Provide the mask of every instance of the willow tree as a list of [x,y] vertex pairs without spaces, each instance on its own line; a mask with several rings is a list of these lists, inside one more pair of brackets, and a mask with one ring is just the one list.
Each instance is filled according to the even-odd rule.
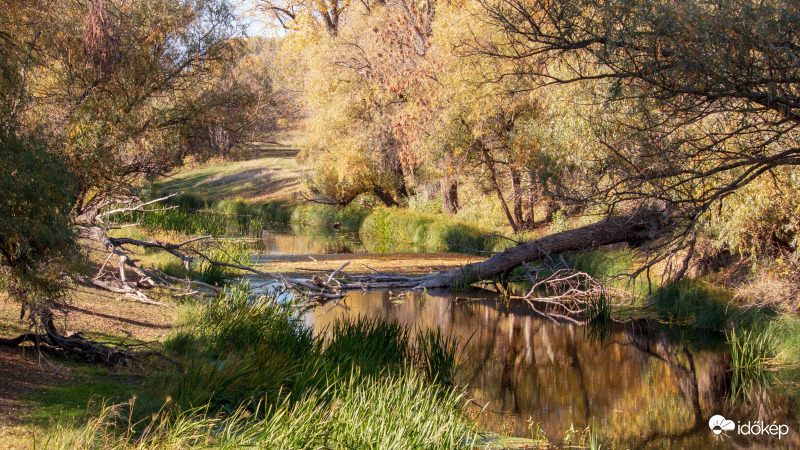
[[[599,147],[605,150],[596,175],[598,181],[591,195],[613,210],[624,204],[650,202],[665,208],[673,219],[665,255],[695,245],[698,226],[711,212],[722,209],[726,198],[766,176],[783,185],[797,173],[789,168],[800,165],[800,4],[794,1],[706,0],[681,1],[667,0],[606,1],[602,0],[485,0],[483,4],[492,21],[502,27],[508,39],[501,45],[482,42],[475,47],[484,54],[517,63],[512,75],[526,77],[533,87],[591,83],[593,93],[590,98],[598,107],[590,118]],[[782,195],[794,196],[794,192],[778,192]]]
[[133,190],[144,178],[168,171],[193,149],[192,131],[200,124],[208,125],[230,111],[231,99],[247,100],[237,88],[223,89],[211,100],[202,87],[210,85],[225,87],[219,80],[242,53],[234,38],[241,34],[231,8],[225,0],[178,1],[174,0],[103,0],[58,2],[18,0],[5,3],[0,15],[0,149],[3,164],[3,198],[0,202],[0,283],[21,302],[39,333],[1,342],[13,346],[30,339],[81,353],[92,347],[78,337],[71,339],[57,334],[48,308],[58,299],[70,275],[70,258],[80,254],[75,244],[75,230],[93,229],[87,236],[105,237],[98,213],[104,208],[138,201]]

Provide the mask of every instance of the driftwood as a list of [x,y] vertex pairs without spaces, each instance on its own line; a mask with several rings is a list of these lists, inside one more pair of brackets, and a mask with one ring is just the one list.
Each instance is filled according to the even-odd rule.
[[[324,280],[292,278],[259,270],[249,266],[216,260],[190,245],[211,238],[211,236],[196,237],[176,244],[157,241],[145,241],[128,238],[110,238],[100,226],[82,228],[81,236],[101,243],[111,252],[106,261],[91,282],[95,286],[112,292],[125,294],[133,298],[139,298],[143,303],[154,304],[152,300],[148,299],[143,290],[150,287],[160,286],[182,292],[178,295],[193,295],[197,297],[208,296],[207,292],[191,288],[201,288],[216,295],[221,294],[221,289],[204,283],[188,279],[184,280],[169,276],[157,270],[140,268],[136,265],[137,261],[129,256],[125,246],[136,246],[144,248],[159,248],[180,259],[188,271],[189,265],[198,257],[213,265],[238,269],[277,281],[285,290],[289,289],[301,294],[322,299],[336,299],[344,296],[340,281],[335,278],[339,271],[347,266],[348,262],[332,273]],[[116,255],[118,259],[119,276],[104,270],[110,258]],[[181,290],[172,288],[175,283],[186,285],[189,289]],[[138,276],[134,279],[128,277],[126,267]]]
[[[285,288],[323,299],[341,298],[344,292],[350,290],[389,289],[427,289],[469,286],[474,283],[500,275],[527,263],[570,251],[588,250],[602,246],[625,242],[639,242],[656,238],[662,230],[662,213],[650,211],[641,211],[629,216],[616,216],[579,228],[549,235],[535,241],[520,244],[481,262],[469,264],[463,267],[424,276],[402,276],[378,272],[368,275],[353,275],[337,277],[348,263],[334,271],[326,278],[317,274],[310,279],[290,278],[238,264],[214,261],[197,252],[212,264],[239,269],[279,281]],[[578,285],[591,281],[586,274],[569,274],[560,271],[557,276],[546,281],[548,285],[554,286],[559,283],[577,289]],[[590,287],[591,293],[596,294],[598,287],[594,285]],[[532,280],[535,285],[540,282]]]
[[[659,236],[664,227],[664,216],[661,211],[641,210],[626,216],[614,216],[586,226],[550,235],[531,242],[522,243],[494,255],[487,260],[466,265],[462,267],[425,276],[408,277],[379,273],[357,276],[341,276],[346,264],[324,277],[321,273],[308,279],[292,278],[259,270],[250,266],[214,260],[189,244],[211,237],[199,237],[175,244],[156,241],[144,241],[127,238],[110,238],[100,226],[85,228],[82,235],[103,243],[119,260],[119,278],[112,280],[103,280],[101,276],[108,275],[101,269],[93,281],[97,287],[146,299],[143,288],[159,285],[170,286],[174,283],[188,284],[188,291],[200,295],[200,291],[191,288],[210,290],[214,294],[219,294],[219,290],[190,280],[179,280],[154,271],[139,268],[127,254],[124,246],[133,245],[145,248],[160,248],[181,259],[186,267],[196,258],[202,258],[211,264],[245,271],[277,281],[284,289],[323,299],[341,298],[346,290],[386,288],[434,289],[465,286],[503,274],[521,265],[570,251],[587,250],[606,245],[624,242],[639,242],[653,239]],[[126,267],[137,275],[136,281],[127,279]],[[562,281],[582,279],[580,274]]]

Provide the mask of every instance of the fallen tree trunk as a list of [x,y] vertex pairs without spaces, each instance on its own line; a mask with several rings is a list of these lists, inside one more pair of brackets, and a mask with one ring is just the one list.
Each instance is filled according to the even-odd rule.
[[54,324],[53,313],[46,308],[41,311],[39,323],[42,333],[26,333],[11,339],[0,338],[0,345],[10,347],[16,347],[30,341],[38,349],[44,349],[62,356],[72,356],[88,362],[102,362],[113,367],[139,361],[148,356],[156,356],[174,363],[174,361],[153,348],[159,344],[155,343],[141,343],[127,344],[123,342],[112,346],[89,339],[78,333],[65,336],[58,332]]
[[517,245],[484,261],[469,264],[460,268],[420,277],[396,277],[388,278],[382,275],[357,277],[358,281],[342,284],[341,288],[345,290],[379,288],[401,288],[428,289],[467,286],[479,281],[489,279],[529,262],[570,251],[590,250],[605,245],[626,242],[641,242],[657,238],[665,230],[663,213],[649,210],[643,210],[628,216],[614,216],[586,226],[546,236],[538,240]]
[[[345,266],[333,272],[326,282],[322,279],[299,279],[266,272],[244,265],[213,260],[196,249],[186,249],[215,265],[248,271],[280,282],[285,289],[291,289],[323,299],[335,299],[343,297],[344,291],[359,289],[403,288],[424,289],[463,287],[507,272],[523,264],[570,251],[590,250],[605,245],[626,242],[642,242],[658,238],[667,227],[664,212],[642,209],[630,215],[610,217],[595,223],[575,229],[549,235],[535,241],[520,244],[481,262],[472,263],[456,269],[418,277],[406,277],[383,274],[360,276],[335,277]],[[126,244],[149,248],[160,248],[179,258],[187,265],[193,258],[185,253],[181,247],[206,237],[192,239],[178,244],[142,241],[125,238],[109,238],[100,227],[94,227],[85,231],[84,236],[102,242],[116,254],[125,255],[120,249]],[[157,274],[138,270],[140,277],[151,276],[165,283],[170,283]],[[135,267],[130,258],[120,258],[120,268],[126,265]],[[126,284],[122,276],[124,288],[137,289]]]
[[460,286],[464,286],[499,275],[525,263],[566,252],[592,249],[605,245],[626,242],[639,242],[656,238],[663,228],[661,224],[663,217],[662,213],[653,211],[641,211],[629,216],[614,216],[583,227],[549,235],[537,240],[515,246],[484,261],[470,264],[463,267],[425,277],[415,287],[428,289]]

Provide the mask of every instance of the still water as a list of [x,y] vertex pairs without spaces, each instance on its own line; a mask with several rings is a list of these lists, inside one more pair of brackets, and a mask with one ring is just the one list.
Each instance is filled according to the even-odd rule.
[[[352,293],[337,304],[329,303],[306,314],[305,321],[319,331],[338,318],[380,317],[417,327],[439,327],[448,334],[459,336],[466,347],[460,384],[468,386],[468,393],[476,405],[486,406],[478,421],[482,428],[505,435],[530,438],[539,424],[551,443],[562,443],[569,428],[582,430],[591,425],[599,434],[602,442],[616,442],[624,447],[685,448],[730,448],[734,446],[798,446],[796,413],[787,399],[761,388],[746,402],[726,402],[729,385],[728,359],[723,336],[677,329],[657,329],[639,321],[613,325],[602,332],[585,326],[559,323],[532,314],[528,305],[497,301],[488,293],[457,301],[450,293],[426,294],[412,292],[402,296],[386,291],[364,293]],[[789,424],[793,431],[779,441],[775,437],[753,441],[734,435],[728,437],[712,435],[708,424],[709,418],[717,413],[736,421],[757,420]]]
[[324,230],[328,233],[323,233],[318,230],[314,233],[314,229],[295,229],[297,230],[269,231],[262,231],[259,251],[263,254],[274,255],[329,254],[362,253],[366,251],[358,238],[357,233],[341,233],[334,230]]
[[[379,317],[422,328],[440,327],[445,333],[459,337],[464,347],[459,385],[466,386],[476,412],[483,410],[478,419],[481,429],[507,436],[531,438],[539,426],[552,444],[568,446],[564,441],[569,429],[584,430],[591,425],[606,448],[612,443],[618,448],[800,448],[797,406],[789,397],[768,386],[752,386],[732,401],[728,351],[724,335],[685,328],[669,328],[641,321],[613,324],[601,330],[571,323],[558,323],[534,313],[526,303],[507,302],[490,292],[452,294],[448,292],[404,292],[374,291],[349,293],[343,301],[328,303],[305,314],[305,322],[320,331],[337,319],[353,319],[359,316]],[[297,229],[281,233],[263,232],[260,251],[264,255],[298,255],[366,252],[357,235]],[[761,421],[768,424],[788,424],[791,432],[783,438],[742,436],[735,431],[717,436],[710,431],[709,419],[718,413],[735,422]]]

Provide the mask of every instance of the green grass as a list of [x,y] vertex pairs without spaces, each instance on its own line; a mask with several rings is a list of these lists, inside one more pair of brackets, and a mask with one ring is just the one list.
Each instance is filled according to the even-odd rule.
[[409,328],[396,322],[388,322],[383,319],[360,316],[352,322],[336,321],[325,332],[328,336],[325,345],[323,356],[338,367],[348,369],[356,366],[363,373],[373,374],[382,372],[388,367],[400,367],[410,356],[410,335]]
[[417,341],[426,342],[424,350],[412,342],[410,328],[393,322],[361,317],[352,321],[337,321],[317,336],[300,319],[296,308],[275,298],[254,296],[244,284],[227,287],[221,299],[185,309],[184,324],[165,343],[166,352],[180,363],[176,366],[166,365],[153,376],[136,384],[96,383],[49,390],[40,401],[49,403],[48,416],[67,402],[70,413],[48,428],[46,448],[192,448],[197,446],[233,448],[250,445],[262,448],[459,448],[476,439],[475,425],[465,415],[466,400],[462,389],[433,381],[443,378],[436,366],[450,371],[455,367],[454,340],[436,332],[418,332]]
[[[236,264],[247,267],[251,266],[251,260],[250,256],[253,250],[250,245],[241,242],[233,241],[221,241],[213,243],[211,247],[204,251],[205,255],[212,260],[216,261]],[[188,276],[193,279],[217,286],[221,286],[227,280],[240,275],[240,270],[233,268],[212,264],[206,258],[201,258],[196,260],[191,264]]]
[[167,193],[182,192],[194,194],[210,203],[224,199],[241,198],[254,201],[261,200],[266,193],[276,198],[289,198],[299,187],[299,181],[302,171],[295,160],[293,150],[284,150],[269,157],[235,162],[207,164],[199,168],[182,171],[173,176],[165,178],[153,183],[151,190],[155,193]]
[[701,280],[691,279],[685,279],[675,283],[660,287],[653,294],[652,301],[657,314],[669,322],[676,324],[692,325],[696,327],[720,330],[726,329],[729,313],[729,305],[732,298],[731,292]]
[[461,375],[463,360],[459,361],[458,356],[462,357],[470,338],[462,344],[456,336],[445,335],[439,327],[432,329],[417,329],[415,341],[417,365],[429,380],[448,385],[455,384],[457,376]]
[[342,230],[354,231],[358,231],[364,220],[371,212],[370,207],[362,206],[359,200],[365,197],[359,197],[346,206],[340,206],[316,203],[307,203],[299,205],[292,211],[291,222],[294,225],[298,225],[316,227],[324,227],[328,228],[338,222]]
[[137,419],[134,402],[116,404],[102,403],[93,406],[99,413],[84,425],[61,424],[45,443],[46,448],[70,449],[79,448],[93,449],[164,448],[175,449],[207,447],[235,448],[248,447],[279,449],[355,448],[364,449],[442,449],[465,448],[476,441],[476,433],[462,415],[464,399],[460,393],[427,384],[418,377],[412,375],[404,377],[351,377],[333,390],[334,403],[313,395],[307,396],[294,403],[283,401],[273,404],[262,402],[252,409],[241,407],[226,414],[214,414],[206,407],[178,409],[169,402],[149,417]]
[[[237,236],[252,236],[259,237],[263,230],[287,225],[290,214],[288,205],[281,202],[272,202],[261,204],[250,204],[236,201],[234,202],[222,202],[218,205],[221,211],[212,210],[192,211],[180,208],[148,212],[130,212],[116,215],[110,218],[110,222],[116,224],[137,223],[146,228],[165,231],[173,231],[191,235],[211,235],[216,237]],[[154,208],[167,206],[167,204],[156,204]]]
[[397,252],[438,252],[449,251],[467,253],[494,249],[500,238],[490,236],[491,232],[450,218],[395,208],[376,208],[364,221],[359,232],[363,242],[369,251],[378,253]]
[[26,419],[39,426],[46,426],[51,423],[57,421],[68,423],[77,423],[85,418],[88,412],[86,407],[91,401],[105,398],[111,401],[122,401],[130,397],[135,389],[135,385],[126,383],[132,379],[123,379],[109,377],[107,369],[94,374],[91,381],[53,387],[39,391],[34,391],[25,398],[28,403],[38,405],[28,415]]

